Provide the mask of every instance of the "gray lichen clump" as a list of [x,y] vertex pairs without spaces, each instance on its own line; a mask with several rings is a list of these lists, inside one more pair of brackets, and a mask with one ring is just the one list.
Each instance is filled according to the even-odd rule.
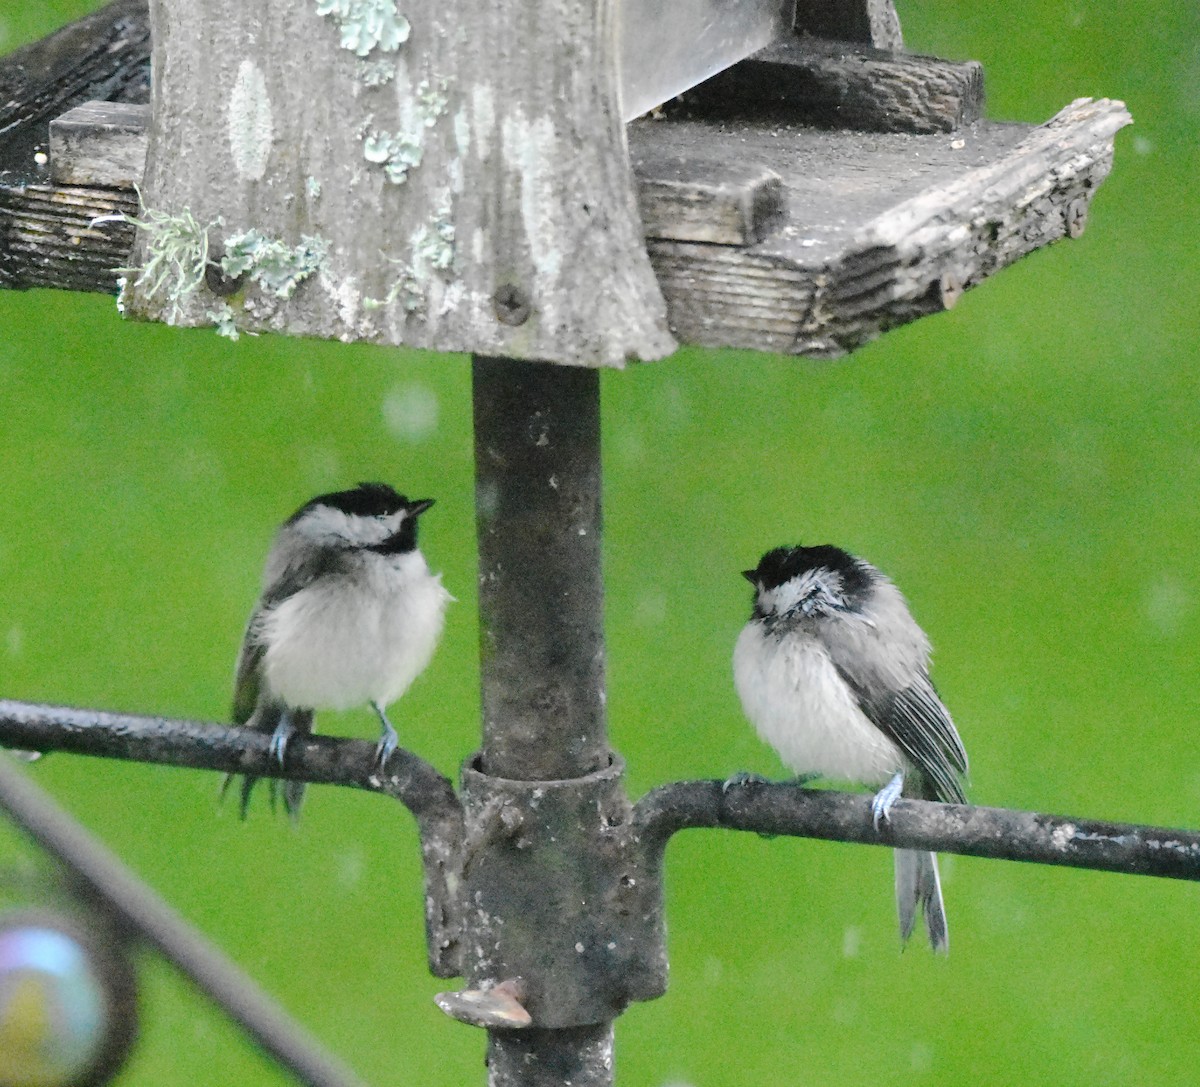
[[412,237],[410,261],[390,257],[390,263],[398,266],[399,274],[385,297],[381,299],[368,297],[363,300],[364,308],[369,311],[384,308],[398,302],[408,314],[417,314],[422,311],[425,300],[425,288],[431,273],[435,273],[445,280],[450,281],[454,276],[455,232],[450,205],[447,199],[440,208],[431,226],[421,226]]
[[[165,318],[168,324],[174,323],[180,315],[184,301],[203,283],[208,263],[208,231],[220,222],[201,225],[188,208],[175,215],[142,206],[138,217],[123,215],[114,217],[128,222],[147,235],[145,263],[139,268],[117,269],[127,276],[137,274],[132,286],[143,291],[148,300],[163,293],[170,306]],[[117,309],[123,313],[124,292],[128,282],[122,282]]]
[[206,311],[206,317],[212,321],[218,334],[235,342],[241,337],[236,322],[236,313],[227,303],[222,302],[214,309]]
[[423,157],[423,142],[420,136],[407,133],[391,134],[385,131],[369,133],[364,139],[363,154],[366,161],[375,164],[382,164],[387,177],[393,184],[401,184],[406,180],[409,170],[420,165]]
[[340,31],[340,45],[360,57],[367,57],[376,49],[386,52],[395,52],[408,39],[411,29],[408,20],[398,11],[394,0],[316,0],[316,14],[335,19]]
[[290,298],[299,284],[318,270],[328,251],[328,243],[320,237],[301,235],[300,244],[293,247],[278,239],[267,237],[256,229],[251,229],[225,239],[225,254],[220,263],[223,273],[233,280],[245,276],[257,283],[263,291],[283,300]]
[[414,129],[393,134],[386,131],[369,130],[364,137],[363,156],[370,163],[382,165],[388,180],[395,184],[403,184],[410,170],[420,165],[424,154],[425,130],[432,128],[446,111],[448,100],[444,83],[436,88],[424,80],[417,86],[413,102]]

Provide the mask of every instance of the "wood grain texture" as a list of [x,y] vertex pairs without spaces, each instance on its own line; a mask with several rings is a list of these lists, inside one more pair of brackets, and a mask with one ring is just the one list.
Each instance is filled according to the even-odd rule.
[[798,0],[796,7],[795,28],[798,34],[839,41],[865,43],[879,49],[898,51],[904,48],[900,23],[892,0]]
[[789,121],[866,131],[927,133],[952,131],[983,117],[984,91],[982,66],[976,61],[954,62],[913,54],[895,53],[850,43],[796,38],[777,42],[695,89],[686,97],[690,108],[711,115],[718,111],[786,114]]
[[134,228],[124,221],[94,222],[97,218],[137,214],[137,198],[133,189],[123,189],[37,184],[9,187],[0,184],[0,287],[15,289],[48,288],[94,292],[117,293],[118,269],[127,265],[132,255]]
[[[262,0],[250,8],[239,0],[151,0],[154,60],[153,119],[144,193],[148,208],[211,223],[209,245],[218,255],[230,237],[250,229],[294,247],[308,235],[327,247],[319,269],[284,300],[251,280],[242,296],[227,299],[241,328],[594,366],[662,356],[673,350],[662,298],[645,253],[617,95],[611,0],[559,0],[547,5],[515,0],[410,0],[403,7],[411,33],[397,46],[339,47],[348,35],[335,16],[321,17],[313,0]],[[188,325],[205,325],[216,300],[202,287],[178,308],[136,286],[128,299],[133,314]],[[521,298],[521,306],[497,305],[497,291]],[[146,235],[140,234],[136,263],[147,259]]]
[[141,181],[147,155],[149,110],[146,105],[93,101],[81,104],[50,122],[49,131],[51,178],[58,185],[83,185],[131,188]]
[[655,240],[649,243],[651,258],[668,303],[673,330],[681,342],[822,357],[839,357],[897,325],[951,306],[962,291],[1037,248],[1071,234],[1111,166],[1114,135],[1131,120],[1122,102],[1080,99],[1039,127],[981,122],[953,136],[870,135],[751,123],[719,129],[696,120],[630,126],[634,162],[701,147],[703,156],[757,161],[779,173],[784,182],[785,223],[757,245],[741,248]]

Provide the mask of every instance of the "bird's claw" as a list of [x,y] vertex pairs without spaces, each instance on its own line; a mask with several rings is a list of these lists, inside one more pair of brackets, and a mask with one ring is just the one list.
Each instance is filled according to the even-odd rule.
[[891,809],[896,801],[901,795],[904,782],[904,773],[898,773],[872,797],[871,808],[874,829],[878,832],[880,828],[880,824],[889,820]]
[[288,744],[296,730],[291,720],[290,715],[285,713],[281,717],[271,736],[269,747],[269,755],[282,769]]
[[722,793],[727,794],[732,788],[755,784],[768,784],[768,779],[756,773],[745,771],[740,771],[733,774],[722,783]]
[[398,736],[395,730],[381,713],[381,719],[383,723],[383,731],[376,747],[375,756],[376,771],[380,776],[384,774],[387,762],[398,747]]

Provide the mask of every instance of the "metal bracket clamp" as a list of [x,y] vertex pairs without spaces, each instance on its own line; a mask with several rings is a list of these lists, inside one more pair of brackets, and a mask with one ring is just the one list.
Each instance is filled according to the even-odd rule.
[[[661,882],[646,876],[632,822],[632,809],[623,789],[624,761],[614,753],[607,768],[577,779],[526,782],[482,774],[475,756],[463,768],[461,793],[467,814],[461,889],[463,970],[469,993],[516,992],[534,1027],[555,1029],[607,1023],[634,1001],[656,998],[666,990],[667,968]],[[479,1024],[477,1015],[457,1014],[464,1002],[439,998],[439,1006],[457,1018]]]

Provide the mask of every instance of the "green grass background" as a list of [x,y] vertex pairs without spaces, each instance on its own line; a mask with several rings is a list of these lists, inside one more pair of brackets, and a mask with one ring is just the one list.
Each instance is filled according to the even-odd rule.
[[[1200,610],[1197,395],[1200,8],[1178,0],[1115,5],[1048,0],[970,6],[933,0],[900,5],[910,48],[985,62],[991,117],[1041,122],[1078,95],[1123,97],[1135,115],[1083,238],[1036,254],[964,297],[954,311],[901,329],[839,364],[699,349],[603,378],[611,732],[636,794],[672,778],[783,770],[743,722],[732,691],[728,658],[749,603],[739,572],[781,541],[839,542],[893,574],[936,644],[935,676],[972,756],[971,798],[985,804],[1190,827],[1200,823],[1197,674]],[[312,492],[376,476],[439,500],[424,529],[425,550],[457,596],[442,652],[395,713],[403,738],[449,774],[478,741],[469,371],[466,359],[264,337],[229,344],[211,333],[123,323],[107,297],[0,292],[0,695],[219,720],[226,714],[233,658],[273,526]],[[1200,1079],[1200,892],[1189,884],[958,858],[943,862],[954,953],[943,962],[917,946],[898,954],[886,850],[692,831],[669,851],[670,993],[627,1012],[618,1026],[618,1075],[624,1085],[722,1087],[755,1083],[1189,1085]],[[371,1083],[481,1084],[483,1037],[437,1012],[424,962],[417,842],[407,813],[371,796],[314,788],[299,830],[258,810],[247,824],[217,807],[213,775],[54,756],[32,774]],[[145,955],[144,1035],[122,1085],[288,1083],[165,965]],[[9,0],[0,11],[0,49],[9,50],[99,5],[87,0]],[[323,730],[373,737],[366,714],[324,715]],[[0,863],[29,855],[14,832],[0,832]]]

